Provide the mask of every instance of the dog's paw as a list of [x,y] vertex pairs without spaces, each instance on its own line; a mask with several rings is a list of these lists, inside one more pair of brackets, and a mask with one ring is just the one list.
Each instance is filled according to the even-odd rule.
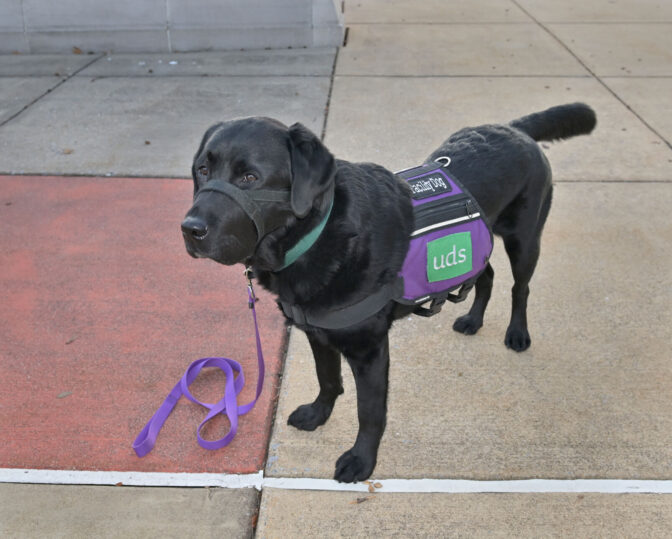
[[527,329],[521,329],[509,327],[506,334],[505,341],[506,347],[520,353],[530,347],[531,340]]
[[335,470],[334,479],[340,482],[351,483],[364,480],[370,477],[376,463],[374,458],[354,454],[354,448],[344,453],[337,461]]
[[288,424],[300,430],[313,431],[319,426],[325,423],[331,414],[332,408],[322,403],[316,401],[312,403],[299,406],[288,418]]
[[476,333],[483,323],[482,319],[477,319],[470,314],[466,314],[456,319],[453,325],[453,329],[457,332],[467,335],[472,335]]

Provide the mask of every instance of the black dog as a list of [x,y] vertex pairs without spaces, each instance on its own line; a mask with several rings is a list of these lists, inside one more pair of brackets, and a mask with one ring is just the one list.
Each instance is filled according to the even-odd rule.
[[[288,127],[268,118],[250,118],[213,125],[205,134],[193,162],[194,203],[181,225],[188,253],[195,257],[206,257],[228,265],[242,262],[251,267],[259,283],[301,313],[329,313],[362,301],[394,281],[404,260],[413,226],[413,215],[407,183],[376,164],[355,164],[335,159],[317,137],[299,123]],[[502,237],[513,270],[512,313],[505,339],[506,346],[520,352],[530,346],[526,315],[529,282],[538,259],[541,233],[552,202],[551,168],[536,141],[561,139],[591,132],[596,122],[593,110],[579,103],[557,107],[513,121],[508,125],[487,125],[459,130],[426,159],[428,163],[443,155],[452,158],[448,171],[457,176],[477,200],[497,235]],[[389,301],[365,319],[337,330],[318,327],[282,308],[307,335],[314,355],[320,390],[315,401],[297,408],[287,421],[298,429],[313,430],[327,421],[338,395],[342,393],[341,353],[349,363],[356,381],[359,429],[355,445],[336,461],[335,479],[348,483],[368,478],[375,467],[379,444],[385,427],[389,355],[388,332],[394,319],[408,314],[414,308]],[[484,312],[491,293],[494,273],[489,264],[477,281],[475,299],[469,313],[456,319],[453,329],[464,334],[475,334],[482,324]],[[303,244],[295,260],[287,260]]]

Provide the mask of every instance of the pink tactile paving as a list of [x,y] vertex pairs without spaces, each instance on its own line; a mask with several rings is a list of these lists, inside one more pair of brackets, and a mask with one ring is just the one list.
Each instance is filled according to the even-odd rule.
[[[259,320],[267,365],[265,389],[255,409],[240,420],[238,435],[228,447],[212,452],[198,446],[194,432],[207,411],[183,398],[165,424],[152,453],[140,460],[131,449],[133,440],[192,361],[207,356],[226,356],[242,362],[247,381],[239,403],[253,399],[257,376],[253,328],[241,265],[229,267],[190,258],[184,249],[179,225],[191,202],[191,181],[171,179],[0,176],[0,433],[0,467],[89,470],[250,473],[263,468],[285,337],[283,320],[272,298],[257,287]],[[192,386],[195,396],[213,403],[222,396],[224,377],[219,370],[207,369]],[[220,438],[228,429],[228,423],[222,415],[204,430],[206,439]]]

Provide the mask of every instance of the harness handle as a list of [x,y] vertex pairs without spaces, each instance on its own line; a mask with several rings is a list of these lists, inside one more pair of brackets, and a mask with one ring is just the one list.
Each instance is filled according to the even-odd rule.
[[[136,438],[132,445],[138,457],[143,457],[153,449],[160,430],[182,395],[192,402],[208,408],[209,412],[197,428],[197,439],[200,446],[209,450],[219,449],[229,444],[236,435],[238,426],[238,416],[246,414],[254,407],[262,392],[265,372],[264,361],[255,307],[256,299],[250,278],[249,267],[246,272],[248,295],[248,305],[251,310],[254,323],[259,374],[257,382],[256,395],[252,401],[243,405],[238,405],[237,398],[243,388],[245,380],[241,365],[233,359],[217,357],[203,358],[191,363],[180,380],[171,391],[162,404]],[[224,371],[226,378],[225,392],[223,398],[216,403],[203,403],[190,394],[189,387],[204,367],[217,367]],[[219,413],[224,413],[230,421],[230,431],[223,437],[214,441],[209,441],[202,438],[200,433],[205,424]]]

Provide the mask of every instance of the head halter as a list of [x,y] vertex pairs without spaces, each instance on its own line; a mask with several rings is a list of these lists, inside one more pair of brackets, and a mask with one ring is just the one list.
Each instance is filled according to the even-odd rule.
[[257,233],[257,243],[262,239],[267,232],[266,227],[267,224],[264,219],[264,213],[258,203],[284,203],[289,205],[291,193],[289,189],[268,190],[264,189],[254,190],[243,190],[223,180],[210,180],[197,193],[196,198],[202,193],[210,191],[222,193],[235,201],[254,223]]
[[[287,189],[259,189],[243,190],[223,180],[210,180],[197,192],[196,199],[202,192],[218,192],[227,196],[237,203],[254,223],[257,233],[257,245],[269,231],[265,218],[265,214],[258,203],[279,203],[288,205],[288,211],[293,212],[291,208],[291,191]],[[327,212],[318,224],[295,245],[285,253],[283,265],[275,271],[279,271],[291,265],[316,242],[325,226],[333,207],[333,186],[331,192],[331,201]]]

